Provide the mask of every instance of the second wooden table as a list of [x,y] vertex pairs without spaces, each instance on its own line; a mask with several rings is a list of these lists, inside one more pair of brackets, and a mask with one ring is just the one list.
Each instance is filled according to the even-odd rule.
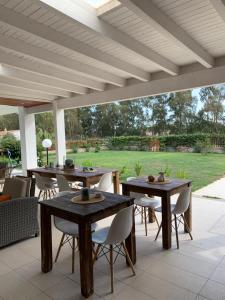
[[[162,241],[164,249],[171,249],[171,196],[177,193],[181,192],[188,187],[192,185],[190,180],[182,180],[174,179],[169,183],[163,185],[161,184],[152,184],[147,182],[148,179],[138,178],[124,183],[122,183],[123,195],[130,195],[130,192],[134,192],[146,194],[154,196],[158,196],[161,197],[162,215]],[[190,229],[192,229],[191,212],[191,201],[188,209],[185,213],[185,218]]]

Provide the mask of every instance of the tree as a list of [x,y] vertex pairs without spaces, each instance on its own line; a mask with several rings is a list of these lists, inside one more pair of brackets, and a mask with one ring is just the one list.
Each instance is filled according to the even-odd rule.
[[193,97],[192,94],[191,89],[187,91],[180,92],[174,93],[170,93],[168,100],[168,103],[170,111],[169,119],[170,123],[171,132],[179,134],[180,133],[187,133],[188,129],[188,127],[191,123],[195,114],[196,110],[197,101],[196,97]]
[[153,96],[155,97],[150,97],[150,105],[152,112],[151,119],[150,117],[152,124],[152,129],[154,134],[165,134],[168,130],[168,95],[166,94],[162,94],[164,95]]
[[200,99],[203,103],[203,110],[206,116],[206,120],[212,122],[213,127],[212,130],[216,132],[218,132],[221,123],[224,122],[224,115],[223,117],[224,109],[224,105],[223,105],[225,98],[225,89],[224,85],[219,85],[221,86],[214,86],[203,88],[200,91]]

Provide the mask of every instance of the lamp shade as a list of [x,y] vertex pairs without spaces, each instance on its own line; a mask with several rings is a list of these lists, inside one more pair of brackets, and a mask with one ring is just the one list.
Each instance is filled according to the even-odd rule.
[[52,141],[49,139],[44,139],[42,142],[42,146],[45,148],[50,148],[52,145]]

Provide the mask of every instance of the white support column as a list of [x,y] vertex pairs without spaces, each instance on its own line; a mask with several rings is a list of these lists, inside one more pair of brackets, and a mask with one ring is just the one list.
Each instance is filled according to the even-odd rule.
[[61,165],[63,164],[63,159],[66,155],[66,147],[65,128],[64,113],[64,109],[58,109],[56,100],[55,102],[54,100],[53,107],[53,116],[54,120],[55,136],[56,157],[58,163]]
[[23,107],[19,107],[19,117],[20,133],[21,145],[21,149],[22,167],[24,175],[26,175],[26,170],[28,169],[37,167],[37,157],[36,140],[35,119],[35,118],[34,114],[27,114],[26,109]]

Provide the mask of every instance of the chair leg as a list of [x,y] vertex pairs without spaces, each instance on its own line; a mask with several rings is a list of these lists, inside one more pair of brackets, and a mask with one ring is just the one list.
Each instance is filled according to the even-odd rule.
[[152,210],[155,218],[155,220],[157,224],[158,228],[160,227],[158,219],[154,209]]
[[176,235],[177,249],[179,249],[179,243],[178,230],[177,221],[177,217],[174,213],[175,228]]
[[143,222],[143,217],[144,211],[143,207],[141,207],[141,225]]
[[147,237],[147,220],[146,207],[142,208],[144,209],[144,215],[145,229],[145,234]]
[[193,239],[193,237],[190,230],[186,220],[183,214],[181,214],[181,216],[184,222],[186,228],[188,232],[191,239],[192,241]]
[[110,245],[110,267],[111,283],[111,293],[115,292],[114,291],[114,285],[113,270],[113,247],[114,246]]
[[158,237],[162,227],[162,221],[161,223],[158,230],[157,234],[155,238],[155,242],[156,241]]
[[72,273],[74,273],[75,258],[75,237],[72,237]]
[[40,198],[42,191],[40,190],[38,195],[38,199],[40,199]]
[[135,275],[136,275],[133,264],[131,260],[128,252],[124,242],[121,243],[121,244],[123,248],[126,255],[127,260],[132,270],[134,276]]
[[93,264],[97,259],[97,257],[101,246],[99,243],[95,252],[94,251]]
[[62,237],[59,245],[55,259],[55,262],[57,262],[60,251],[62,247],[65,236],[65,232],[64,234],[63,232]]

